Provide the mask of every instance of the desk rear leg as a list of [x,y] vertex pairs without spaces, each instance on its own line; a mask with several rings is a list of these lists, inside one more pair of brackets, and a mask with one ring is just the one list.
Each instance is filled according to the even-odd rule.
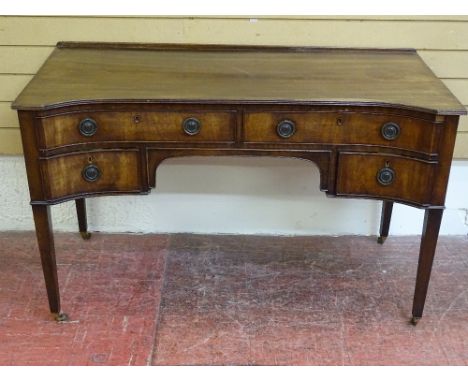
[[80,198],[82,199],[77,199],[75,200],[77,215],[80,234],[84,240],[89,240],[92,234],[88,232],[87,220],[86,207],[86,202],[84,198]]
[[418,265],[415,291],[413,305],[411,323],[415,325],[421,318],[423,313],[433,262],[443,213],[443,209],[426,209],[425,213]]
[[42,266],[47,292],[50,311],[54,316],[57,321],[65,321],[68,319],[67,315],[61,312],[60,303],[60,295],[59,291],[57,271],[54,242],[50,212],[50,206],[34,205],[32,207],[33,211],[36,233],[41,259]]
[[383,244],[388,236],[389,232],[390,225],[393,207],[393,202],[387,201],[383,201],[382,208],[381,217],[380,230],[380,234],[378,238],[378,243]]

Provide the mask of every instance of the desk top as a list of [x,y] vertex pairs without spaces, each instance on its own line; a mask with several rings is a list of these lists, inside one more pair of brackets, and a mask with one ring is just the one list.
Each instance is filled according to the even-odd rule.
[[446,115],[455,114],[466,114],[466,110],[439,79],[432,72],[414,50],[398,50],[239,46],[147,44],[75,43],[60,43],[13,104],[13,108],[23,110],[36,110],[80,104],[116,102],[155,102],[241,104],[257,103],[323,105],[376,106],[394,106]]

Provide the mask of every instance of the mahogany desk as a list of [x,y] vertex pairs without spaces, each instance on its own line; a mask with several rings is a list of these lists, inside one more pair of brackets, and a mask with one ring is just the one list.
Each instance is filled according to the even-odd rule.
[[88,240],[85,198],[98,195],[123,194],[147,194],[155,184],[156,169],[163,160],[172,157],[234,155],[292,157],[313,161],[320,170],[320,189],[330,196],[361,197],[383,200],[379,242],[383,243],[388,234],[393,201],[425,209],[425,213],[411,322],[416,323],[422,316],[444,205],[459,116],[466,113],[465,109],[413,50],[332,49],[299,47],[224,46],[78,43],[61,42],[13,104],[18,111],[32,206],[50,309],[58,321],[68,318],[61,311],[53,237],[49,208],[54,204],[75,199],[80,233]]

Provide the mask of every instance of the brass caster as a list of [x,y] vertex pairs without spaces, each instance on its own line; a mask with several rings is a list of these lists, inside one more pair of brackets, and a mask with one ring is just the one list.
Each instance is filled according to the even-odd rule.
[[80,232],[80,234],[82,238],[82,239],[87,240],[89,240],[91,237],[91,233],[87,231],[83,232]]
[[417,317],[413,316],[410,322],[411,322],[412,325],[416,326],[419,321],[421,318],[422,317]]
[[56,321],[60,323],[60,322],[64,322],[69,321],[69,317],[66,313],[60,312],[61,313],[56,313],[54,314],[55,318]]
[[387,236],[379,236],[377,240],[377,241],[379,244],[383,244],[387,238]]

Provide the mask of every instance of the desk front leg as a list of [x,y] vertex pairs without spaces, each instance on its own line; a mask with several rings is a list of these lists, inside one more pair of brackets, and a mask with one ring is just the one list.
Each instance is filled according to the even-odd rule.
[[68,319],[67,315],[61,312],[60,303],[60,295],[59,291],[57,271],[54,242],[50,210],[50,206],[36,205],[32,206],[33,211],[36,233],[41,259],[42,266],[46,287],[50,310],[57,321],[63,321]]
[[443,214],[443,209],[426,209],[425,214],[421,242],[419,258],[415,291],[413,305],[411,322],[416,325],[422,316],[428,288],[431,272],[434,257],[439,233],[440,226]]

